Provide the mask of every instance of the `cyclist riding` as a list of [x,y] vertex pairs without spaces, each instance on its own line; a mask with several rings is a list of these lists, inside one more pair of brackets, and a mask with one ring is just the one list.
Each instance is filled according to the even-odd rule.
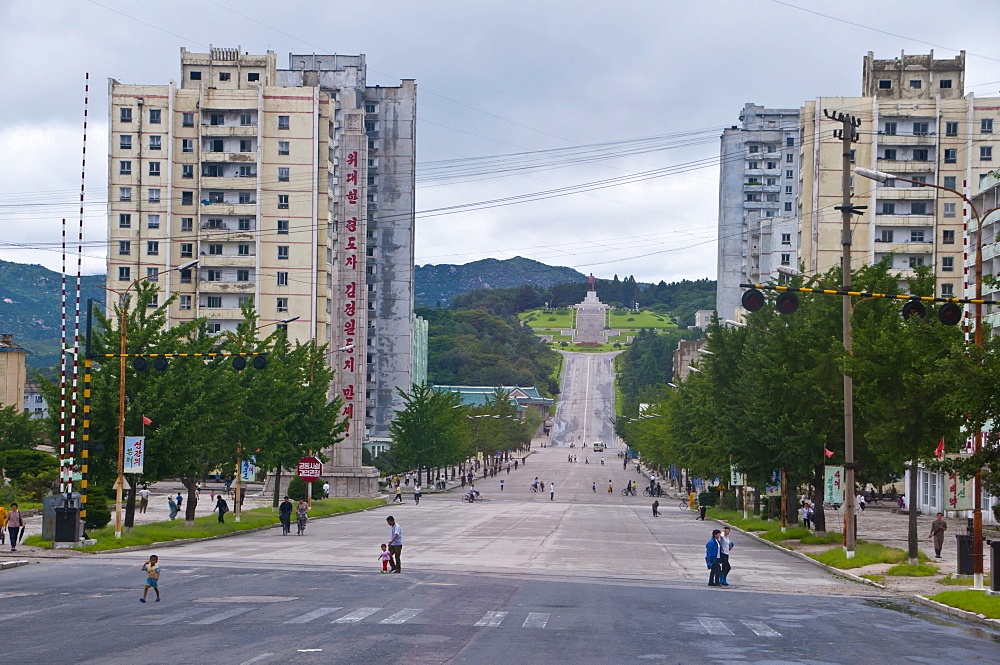
[[282,525],[282,529],[283,535],[287,535],[290,531],[290,518],[293,510],[293,506],[288,496],[285,496],[279,507],[279,519]]
[[304,535],[304,531],[308,517],[308,506],[304,499],[299,499],[296,511],[298,535]]

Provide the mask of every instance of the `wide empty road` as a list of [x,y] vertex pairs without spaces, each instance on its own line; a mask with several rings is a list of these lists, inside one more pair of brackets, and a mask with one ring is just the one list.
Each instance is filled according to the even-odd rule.
[[[611,445],[615,440],[613,425],[614,411],[614,373],[613,358],[620,352],[606,353],[581,353],[560,351],[564,360],[559,400],[554,420],[551,441],[554,446],[575,444],[578,450],[584,443],[589,447],[595,440]],[[582,309],[577,316],[584,314]]]

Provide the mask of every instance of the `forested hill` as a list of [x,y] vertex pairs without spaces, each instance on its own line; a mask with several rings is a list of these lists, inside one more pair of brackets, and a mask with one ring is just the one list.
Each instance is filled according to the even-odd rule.
[[550,266],[521,256],[504,260],[486,259],[461,265],[448,264],[415,266],[415,297],[417,306],[448,306],[455,295],[478,289],[494,289],[529,285],[545,288],[561,283],[578,282],[586,291],[587,276],[571,268]]

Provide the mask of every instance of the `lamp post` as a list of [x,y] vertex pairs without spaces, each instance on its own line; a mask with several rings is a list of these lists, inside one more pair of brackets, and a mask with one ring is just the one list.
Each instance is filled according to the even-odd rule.
[[127,298],[129,291],[141,281],[149,279],[168,272],[186,270],[198,263],[197,259],[176,267],[165,269],[134,280],[124,291],[117,290],[102,286],[100,288],[119,295],[120,311],[119,324],[120,330],[119,377],[118,457],[117,462],[115,538],[120,539],[122,535],[122,505],[124,478],[125,418],[125,377],[127,326]]
[[[925,183],[892,174],[861,168],[855,168],[854,173],[882,184],[891,181],[900,181],[945,191],[956,195],[969,205],[977,225],[975,256],[975,300],[982,301],[982,277],[983,269],[982,246],[982,218],[998,208],[992,209],[981,215],[972,201],[965,195],[957,190],[932,183]],[[973,555],[974,573],[973,588],[979,590],[984,589],[983,570],[982,490],[982,471],[977,471],[974,477],[973,544]],[[974,334],[975,347],[982,347],[982,302],[976,302],[974,312],[975,329]],[[979,452],[982,448],[982,430],[978,428],[973,434],[974,452]],[[911,497],[910,511],[914,510],[912,503],[915,497]]]

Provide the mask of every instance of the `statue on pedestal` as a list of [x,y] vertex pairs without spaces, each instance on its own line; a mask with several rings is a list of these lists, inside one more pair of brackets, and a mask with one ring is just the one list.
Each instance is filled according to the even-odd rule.
[[589,282],[588,291],[592,292],[596,291],[595,284],[595,278],[592,273],[591,273],[588,278],[588,284]]

